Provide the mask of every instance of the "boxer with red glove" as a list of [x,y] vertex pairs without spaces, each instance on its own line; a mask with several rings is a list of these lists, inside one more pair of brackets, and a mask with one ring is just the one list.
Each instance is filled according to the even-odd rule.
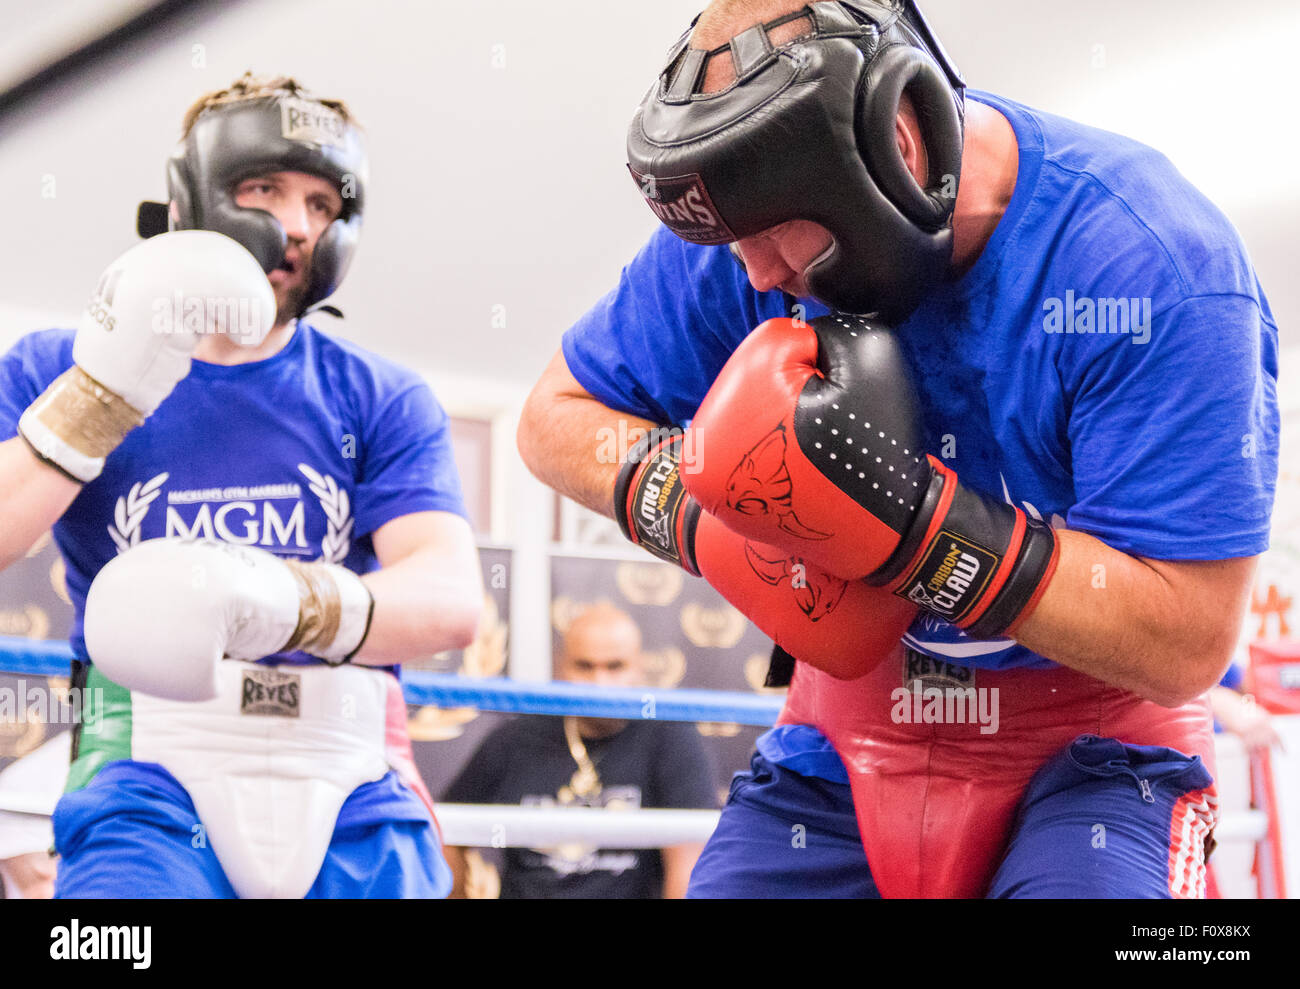
[[747,540],[704,511],[682,484],[683,433],[677,429],[655,430],[631,449],[617,480],[613,512],[628,540],[706,580],[788,653],[840,679],[864,676],[896,646],[917,613],[915,605],[861,581],[840,579],[780,547]]
[[767,320],[744,340],[718,375],[690,429],[706,439],[709,456],[683,474],[684,485],[707,511],[742,536],[770,542],[839,576],[882,587],[981,638],[1009,634],[1034,609],[1056,566],[1057,544],[1051,528],[1016,507],[961,486],[954,471],[924,454],[916,399],[908,366],[892,331],[862,316],[831,315],[806,322],[784,318]]

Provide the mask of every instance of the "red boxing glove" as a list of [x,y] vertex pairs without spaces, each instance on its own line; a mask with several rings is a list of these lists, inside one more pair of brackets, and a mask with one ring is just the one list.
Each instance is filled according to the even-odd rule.
[[707,453],[683,475],[685,486],[709,513],[745,537],[772,543],[841,577],[867,580],[980,637],[995,637],[1011,630],[1032,611],[1056,566],[1057,544],[1051,529],[1017,508],[961,486],[954,472],[924,452],[918,405],[905,358],[892,331],[862,317],[834,315],[809,321],[770,319],[751,333],[723,368],[692,423],[690,441]]
[[747,540],[702,510],[681,484],[682,431],[660,430],[640,442],[630,453],[616,484],[615,513],[625,536],[653,554],[702,577],[789,654],[836,677],[849,680],[866,674],[895,647],[917,613],[916,607],[880,588],[836,577],[778,547]]

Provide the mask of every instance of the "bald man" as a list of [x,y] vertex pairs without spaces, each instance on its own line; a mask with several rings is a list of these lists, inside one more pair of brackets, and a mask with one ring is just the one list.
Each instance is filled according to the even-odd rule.
[[[856,591],[864,574],[878,610],[858,615],[860,664],[829,664],[814,610],[775,623],[771,608],[746,613],[798,658],[780,725],[760,738],[750,778],[738,781],[692,878],[692,896],[1193,897],[1203,895],[1205,857],[1217,816],[1207,692],[1226,669],[1268,533],[1277,469],[1277,326],[1237,231],[1159,152],[986,92],[968,91],[912,2],[715,0],[683,40],[632,120],[627,156],[640,193],[664,224],[621,272],[617,285],[569,330],[522,412],[518,447],[533,473],[564,495],[620,520],[629,539],[744,599],[753,584],[742,549],[724,558],[722,532],[769,545],[762,558],[818,562],[816,538],[848,559],[874,539],[871,565],[828,572]],[[708,510],[694,516],[668,480],[694,491],[692,475],[714,474]],[[655,436],[612,464],[591,436]],[[898,703],[903,698],[962,695],[983,714]],[[894,480],[885,429],[918,437]],[[716,452],[753,427],[781,443],[745,439],[743,458]],[[858,510],[898,496],[893,523]],[[900,599],[918,608],[910,628],[887,617]],[[876,618],[896,637],[888,650],[869,639]],[[825,316],[874,313],[870,335],[854,343],[863,322]],[[841,404],[809,411],[832,386]],[[957,499],[981,509],[953,523]],[[663,438],[690,425],[687,441]]]
[[[642,640],[640,629],[626,613],[606,603],[600,603],[580,614],[571,624],[565,634],[558,674],[560,679],[572,682],[614,687],[642,686],[646,683],[641,654]],[[628,722],[614,719],[576,718],[576,731],[583,740],[606,738],[622,730]]]
[[[522,717],[511,720],[490,734],[443,796],[448,803],[586,806],[611,809],[662,808],[716,808],[713,765],[693,724],[575,717]],[[656,849],[602,849],[574,844],[548,849],[507,848],[501,878],[501,898],[680,898],[684,896],[701,845],[686,844]],[[599,687],[632,687],[646,684],[640,629],[626,613],[603,601],[583,611],[566,630],[558,670],[559,679]],[[452,898],[466,896],[467,866],[463,848],[449,848],[447,857],[455,875]]]

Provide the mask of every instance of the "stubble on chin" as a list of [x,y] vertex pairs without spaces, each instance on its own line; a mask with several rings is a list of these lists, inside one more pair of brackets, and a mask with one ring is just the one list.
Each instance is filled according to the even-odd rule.
[[305,281],[285,288],[281,293],[277,293],[277,307],[276,322],[277,326],[285,325],[297,317],[302,309],[307,291],[307,286]]

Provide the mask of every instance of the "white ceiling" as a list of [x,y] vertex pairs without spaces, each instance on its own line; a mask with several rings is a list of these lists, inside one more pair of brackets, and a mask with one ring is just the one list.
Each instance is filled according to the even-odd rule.
[[[163,167],[184,109],[199,92],[225,84],[247,68],[293,73],[322,95],[344,97],[363,121],[370,136],[372,172],[364,244],[337,302],[349,315],[337,331],[440,377],[457,374],[524,386],[535,378],[569,324],[607,289],[654,224],[624,169],[623,137],[630,114],[701,0],[657,0],[653,4],[588,0],[479,0],[417,4],[392,0],[245,0],[100,67],[0,125],[0,187],[7,191],[0,306],[73,318],[104,265],[132,242],[135,204],[163,194]],[[1229,8],[1210,0],[1105,0],[1051,4],[1029,0],[928,0],[926,12],[972,85],[1141,139],[1161,149],[1228,213],[1244,234],[1282,326],[1300,314],[1300,281],[1293,275],[1300,196],[1290,165],[1299,158],[1291,71],[1300,43],[1300,14],[1275,0],[1240,0]],[[0,0],[0,80],[12,80],[143,4],[56,0],[40,6]],[[494,306],[505,306],[506,329],[493,329]]]
[[39,5],[8,0],[0,5],[0,93],[47,65],[53,59],[101,36],[151,5],[154,0],[49,0]]

